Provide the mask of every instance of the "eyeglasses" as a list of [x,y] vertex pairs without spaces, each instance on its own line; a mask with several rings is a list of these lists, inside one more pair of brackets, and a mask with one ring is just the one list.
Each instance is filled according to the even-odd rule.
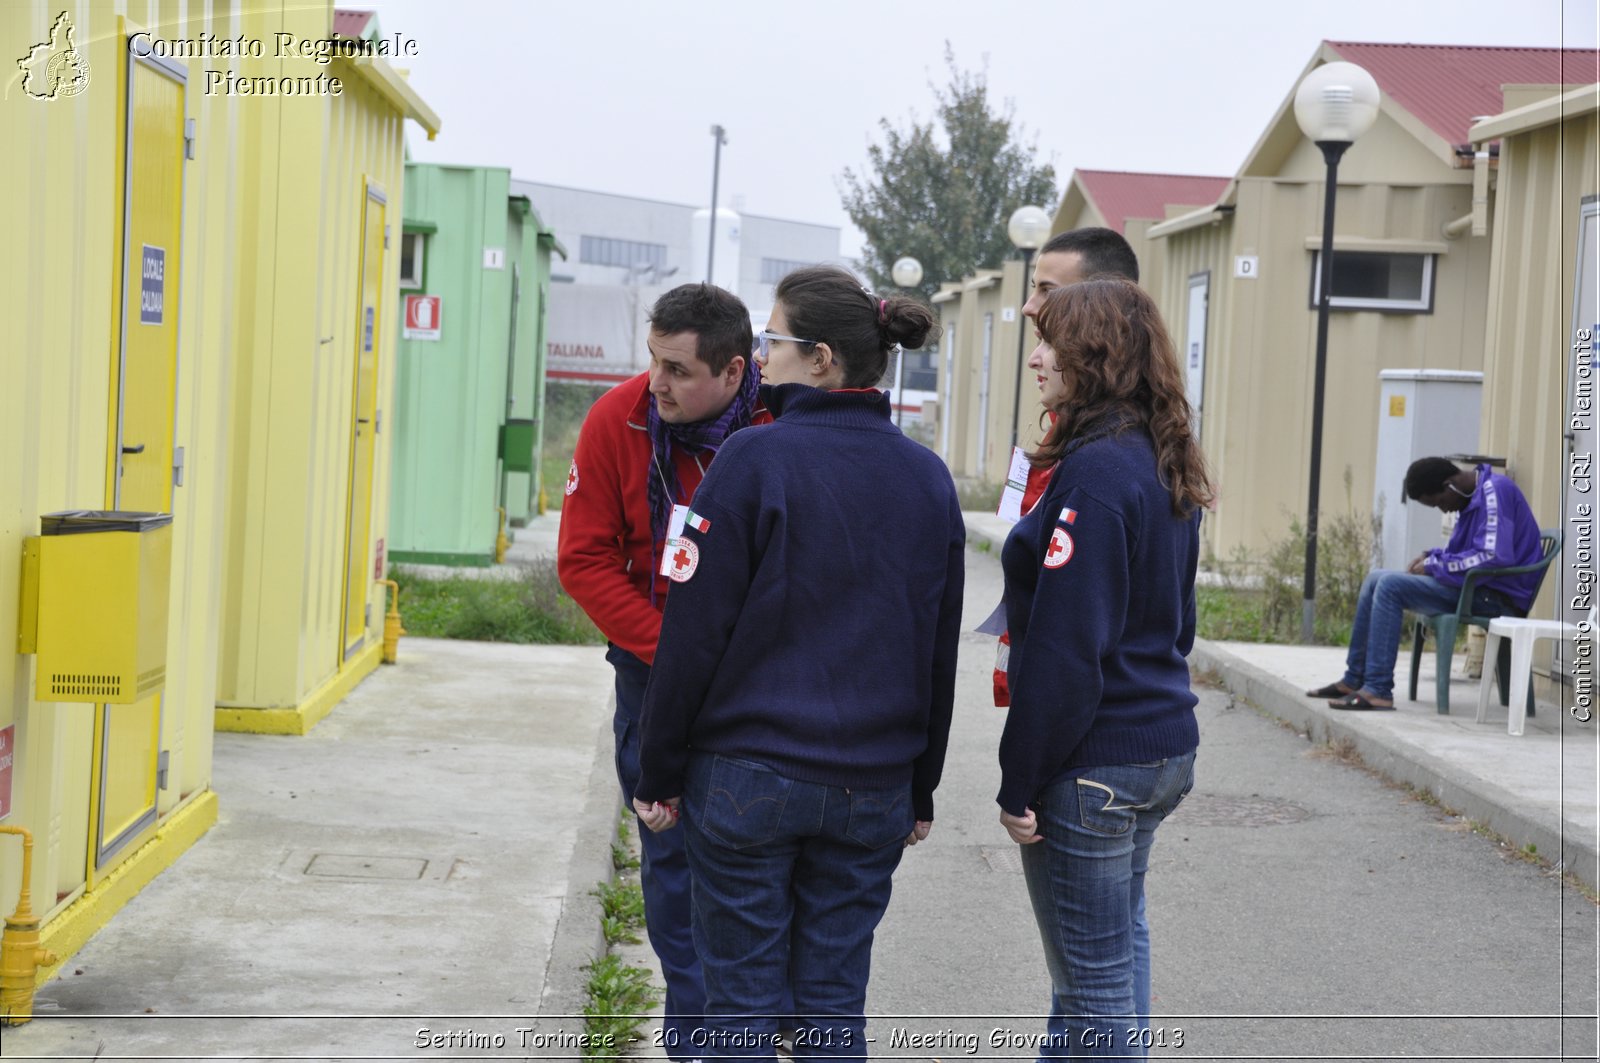
[[818,342],[787,335],[773,333],[766,330],[761,330],[755,333],[752,352],[762,364],[766,363],[770,356],[770,345],[772,341],[788,341],[808,345],[813,345]]

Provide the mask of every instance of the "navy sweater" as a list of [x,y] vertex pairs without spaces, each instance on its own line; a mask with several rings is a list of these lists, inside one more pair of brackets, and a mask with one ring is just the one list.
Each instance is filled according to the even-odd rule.
[[1046,785],[1090,767],[1158,761],[1196,749],[1198,734],[1186,657],[1193,644],[1199,512],[1185,519],[1172,514],[1170,492],[1159,480],[1152,441],[1142,429],[1131,429],[1084,444],[1063,458],[1039,504],[1013,528],[1002,551],[1007,621],[1011,638],[1008,674],[1012,700],[1000,746],[1002,782],[997,800],[1004,810],[1018,816]]
[[695,495],[684,535],[696,556],[691,573],[671,590],[642,712],[640,800],[655,801],[680,796],[690,750],[723,753],[760,762],[793,779],[859,789],[887,789],[910,784],[917,819],[931,821],[951,720],[963,588],[965,532],[951,476],[935,454],[904,436],[890,421],[888,395],[877,391],[826,391],[792,383],[762,390],[776,422],[740,431],[728,439]]

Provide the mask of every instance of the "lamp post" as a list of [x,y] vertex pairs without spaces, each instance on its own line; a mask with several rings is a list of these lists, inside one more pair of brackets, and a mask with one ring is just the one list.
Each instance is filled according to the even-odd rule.
[[718,206],[718,188],[720,169],[720,149],[727,141],[724,128],[720,125],[712,125],[710,131],[714,139],[714,156],[713,179],[708,237],[708,260],[706,278],[707,285],[713,283],[714,275],[713,271],[715,252],[715,235]]
[[[921,283],[923,276],[923,267],[915,257],[903,256],[895,261],[891,268],[891,278],[896,286],[904,290],[914,289]],[[899,348],[896,361],[895,406],[895,420],[897,428],[901,425],[904,403],[903,387],[905,350]]]
[[1008,223],[1008,236],[1022,254],[1022,293],[1017,316],[1018,342],[1011,442],[1013,449],[1018,443],[1020,423],[1020,398],[1022,385],[1026,327],[1021,308],[1027,302],[1029,294],[1028,273],[1034,251],[1050,236],[1051,217],[1039,206],[1025,205],[1013,212]]
[[1294,98],[1295,117],[1304,134],[1320,148],[1327,166],[1319,273],[1306,540],[1301,640],[1308,645],[1313,641],[1319,496],[1328,326],[1333,271],[1334,225],[1338,163],[1343,154],[1375,121],[1381,94],[1371,74],[1353,63],[1335,62],[1317,68],[1302,81]]

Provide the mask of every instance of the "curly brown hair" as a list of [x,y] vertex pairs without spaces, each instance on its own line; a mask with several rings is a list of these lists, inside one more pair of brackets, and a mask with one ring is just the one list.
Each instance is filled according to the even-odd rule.
[[1068,385],[1068,397],[1053,410],[1058,417],[1029,459],[1038,468],[1058,463],[1073,443],[1110,435],[1137,426],[1146,430],[1154,443],[1159,476],[1171,493],[1173,514],[1183,517],[1215,500],[1203,453],[1191,428],[1191,408],[1186,398],[1184,378],[1168,332],[1152,299],[1137,285],[1123,278],[1102,277],[1058,288],[1047,297],[1037,316],[1038,333],[1055,354],[1055,367]]

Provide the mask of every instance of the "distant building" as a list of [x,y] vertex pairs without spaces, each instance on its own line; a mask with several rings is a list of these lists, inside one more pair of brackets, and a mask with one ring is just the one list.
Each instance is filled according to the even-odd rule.
[[715,241],[714,281],[737,293],[748,305],[757,328],[765,324],[775,283],[794,268],[821,263],[841,263],[839,227],[718,210],[715,235],[710,232],[710,210],[694,206],[513,179],[510,194],[527,197],[571,257],[552,272],[548,324],[548,378],[615,384],[645,367],[645,315],[656,297],[671,286],[706,279],[708,243]]

